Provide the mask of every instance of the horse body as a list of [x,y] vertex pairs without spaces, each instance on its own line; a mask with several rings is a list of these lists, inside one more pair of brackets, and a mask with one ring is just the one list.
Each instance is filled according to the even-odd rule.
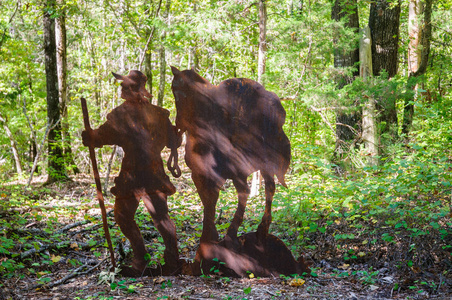
[[216,205],[221,187],[227,179],[231,179],[238,193],[238,207],[225,238],[233,242],[237,240],[237,231],[242,222],[249,191],[246,179],[253,171],[261,170],[265,183],[266,203],[264,215],[258,229],[258,236],[266,236],[271,222],[271,205],[275,189],[274,175],[285,186],[284,176],[290,164],[290,143],[282,128],[285,121],[285,112],[278,97],[274,93],[266,91],[262,85],[249,79],[235,78],[224,81],[217,86],[213,85],[192,70],[180,71],[172,66],[174,76],[172,87],[177,109],[176,126],[180,133],[187,132],[185,161],[192,171],[192,177],[204,206],[203,232],[200,243],[218,241],[218,235],[214,222]]

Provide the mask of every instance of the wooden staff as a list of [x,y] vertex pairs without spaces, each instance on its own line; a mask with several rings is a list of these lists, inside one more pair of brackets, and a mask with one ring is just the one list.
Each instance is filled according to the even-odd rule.
[[[101,211],[102,215],[103,223],[103,227],[108,245],[109,250],[113,269],[116,268],[115,258],[114,257],[114,253],[110,236],[105,205],[101,187],[101,185],[97,163],[94,148],[93,146],[89,146],[89,151],[90,157],[92,164],[93,173],[96,185],[97,191],[97,197]],[[84,98],[81,98],[81,104],[84,122],[85,129],[89,134],[93,130],[91,129],[86,101]]]

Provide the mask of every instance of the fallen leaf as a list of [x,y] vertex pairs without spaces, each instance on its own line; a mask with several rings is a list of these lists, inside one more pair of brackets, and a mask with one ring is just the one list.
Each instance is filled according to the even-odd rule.
[[164,281],[165,283],[165,279],[162,277],[158,277],[160,278],[155,278],[154,280],[154,284],[157,284],[158,285],[163,283]]
[[391,284],[391,282],[392,284],[394,280],[393,277],[389,276],[385,276],[387,277],[384,277],[380,280],[383,281],[385,283]]
[[298,286],[302,286],[305,282],[306,281],[300,278],[295,278],[291,280],[290,279],[289,284],[290,286],[294,286],[294,287]]
[[51,257],[51,261],[55,263],[59,262],[62,258],[62,257],[58,255],[59,256],[56,256],[52,254]]

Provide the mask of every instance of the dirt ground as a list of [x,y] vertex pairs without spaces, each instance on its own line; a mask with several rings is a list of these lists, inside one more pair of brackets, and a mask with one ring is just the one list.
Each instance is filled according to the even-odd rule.
[[[87,215],[98,218],[99,212],[95,203],[88,204],[79,201],[83,198],[94,198],[94,190],[90,177],[81,177],[66,185],[49,187],[46,195],[34,195],[40,199],[54,199],[42,205],[48,207],[62,206],[62,200],[67,207],[74,207],[74,214],[69,216],[61,215],[55,217],[61,223],[56,227],[63,232],[68,225],[74,224],[64,235],[71,244],[64,244],[46,252],[54,263],[44,264],[40,255],[31,255],[29,260],[24,260],[24,267],[15,273],[14,277],[0,276],[0,299],[182,299],[351,299],[452,299],[452,279],[449,258],[443,256],[451,253],[436,253],[435,247],[426,248],[424,257],[430,257],[429,267],[397,268],[395,260],[398,256],[391,252],[403,253],[405,247],[410,247],[402,243],[397,250],[385,247],[379,247],[372,257],[368,257],[349,264],[331,254],[331,241],[328,232],[322,236],[310,237],[316,244],[316,250],[307,250],[306,255],[311,262],[316,276],[308,276],[303,279],[286,277],[272,278],[229,278],[211,275],[199,276],[179,276],[124,278],[118,275],[113,279],[107,281],[105,273],[108,269],[108,254],[105,247],[97,247],[103,253],[96,255],[90,240],[99,240],[100,226],[92,221],[82,224]],[[42,221],[30,220],[24,227],[23,231],[1,227],[1,236],[9,237],[13,234],[20,236],[25,232],[37,236],[45,229],[46,223]],[[182,254],[192,259],[196,250],[196,243],[189,243],[187,238]],[[152,243],[156,234],[142,231],[146,241]],[[188,236],[195,236],[195,230],[187,225],[184,232]],[[40,271],[51,279],[46,282],[38,281]],[[12,218],[11,211],[7,212],[3,211],[1,218]],[[431,237],[425,236],[426,244],[434,244],[435,240]],[[10,196],[7,189],[2,192],[5,202]],[[0,254],[0,262],[5,262],[9,256]],[[348,243],[363,244],[360,239]],[[70,265],[72,260],[77,260],[79,265]],[[19,215],[28,210],[16,210]],[[68,195],[62,199],[54,195]],[[344,230],[339,226],[333,230]],[[179,181],[179,188],[185,184]],[[17,254],[25,251],[17,249]],[[34,268],[36,272],[30,272],[30,268]],[[111,210],[111,204],[106,206]],[[48,216],[50,210],[46,210]]]

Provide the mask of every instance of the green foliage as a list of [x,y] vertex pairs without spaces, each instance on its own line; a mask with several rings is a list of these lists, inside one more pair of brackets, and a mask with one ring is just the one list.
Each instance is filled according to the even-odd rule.
[[[406,257],[397,259],[397,268],[409,270],[422,264],[423,238],[435,237],[434,245],[449,255],[451,250],[452,131],[451,62],[452,55],[450,27],[452,16],[450,0],[436,3],[432,20],[434,26],[429,66],[425,75],[409,83],[406,75],[407,11],[402,11],[399,74],[389,80],[385,74],[365,80],[357,78],[338,92],[335,80],[337,76],[351,73],[355,67],[343,70],[334,67],[333,54],[338,48],[347,51],[355,47],[359,35],[344,27],[343,23],[331,21],[331,1],[301,1],[303,7],[297,6],[297,1],[268,1],[266,72],[264,76],[265,87],[280,96],[287,114],[284,129],[292,145],[292,162],[286,178],[289,188],[278,187],[274,198],[272,232],[287,243],[296,256],[305,251],[320,252],[322,245],[316,242],[320,237],[332,242],[331,258],[350,264],[367,261],[371,253],[383,248],[393,249],[407,245]],[[185,69],[197,64],[200,74],[215,84],[230,77],[257,78],[258,33],[258,9],[254,1],[189,1],[171,0],[168,23],[154,1],[68,1],[51,13],[55,18],[65,13],[67,17],[69,99],[67,120],[76,166],[89,173],[88,150],[81,143],[82,121],[79,100],[81,96],[87,97],[92,126],[97,127],[104,122],[107,113],[122,102],[118,95],[118,83],[113,80],[110,71],[126,73],[131,69],[146,69],[142,61],[145,49],[151,56],[152,90],[156,91],[159,79],[159,47],[165,46],[167,63]],[[44,137],[47,122],[46,107],[46,87],[42,46],[42,3],[21,3],[13,19],[17,1],[5,0],[0,8],[0,114],[6,120],[0,124],[11,130],[26,174],[31,170],[33,155],[31,148],[34,142],[40,143]],[[74,219],[80,208],[62,207],[48,208],[61,198],[51,190],[41,188],[29,190],[20,185],[8,185],[17,178],[10,139],[4,133],[0,137],[0,229],[0,276],[5,279],[31,274],[38,284],[46,285],[65,256],[59,262],[57,250],[37,254],[31,259],[22,260],[18,254],[34,249],[40,250],[43,244],[64,242],[69,237],[57,233],[63,218]],[[360,140],[340,162],[332,159],[336,141],[336,107],[346,112],[358,112],[370,97],[384,109],[391,103],[397,103],[399,138],[380,136],[380,166],[367,166],[367,155]],[[197,245],[202,227],[200,202],[192,182],[184,183],[181,189],[168,199],[172,217],[178,230],[179,246],[187,251]],[[163,261],[164,246],[161,237],[148,235],[155,230],[146,211],[141,206],[136,215],[138,225],[150,241],[148,263],[152,266]],[[237,205],[236,193],[232,185],[227,183],[218,204],[221,216],[217,223],[220,234],[225,234]],[[263,212],[262,198],[249,199],[242,232],[255,231]],[[381,274],[374,269],[356,271],[338,270],[337,277],[353,277],[367,285],[373,285]],[[400,136],[404,100],[413,98],[415,109],[412,129],[408,136]],[[139,287],[136,283],[115,279],[108,283],[111,290],[133,293]],[[175,118],[173,97],[170,90],[171,74],[167,67],[164,105]],[[100,171],[104,174],[113,147],[107,146],[97,150]],[[88,243],[93,258],[105,256],[105,249],[92,238]],[[367,23],[369,1],[359,1],[361,27]],[[411,285],[413,290],[435,289],[434,282],[418,280]],[[35,236],[20,229],[34,222],[45,228]],[[114,245],[125,239],[119,229],[115,226],[111,232]],[[37,172],[46,172],[47,153],[45,148]],[[113,162],[112,173],[118,173],[121,158]],[[103,230],[91,225],[86,232],[93,235]],[[67,262],[72,268],[81,266],[76,259],[70,258]],[[338,176],[338,164],[347,171]],[[94,216],[85,214],[85,221],[94,221]],[[169,288],[172,282],[163,282],[161,289]],[[415,83],[418,87],[414,92],[407,88]],[[218,274],[218,265],[209,271]],[[380,122],[380,133],[387,124]],[[81,199],[84,206],[92,199]],[[251,286],[243,292],[251,292]]]

